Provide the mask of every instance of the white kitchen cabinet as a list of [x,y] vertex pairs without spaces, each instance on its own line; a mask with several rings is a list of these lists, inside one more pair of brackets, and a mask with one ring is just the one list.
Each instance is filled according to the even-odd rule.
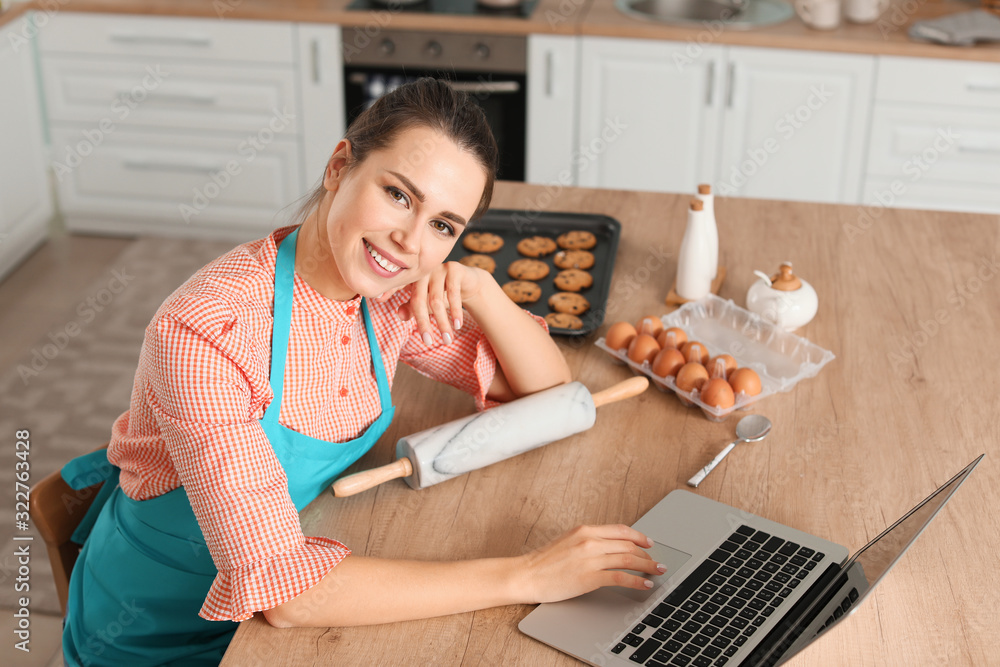
[[716,191],[722,195],[856,204],[860,198],[866,154],[865,150],[874,70],[874,56],[738,47],[727,48],[725,107],[722,120],[719,159],[715,177]]
[[880,57],[863,203],[871,205],[1000,213],[1000,94],[1000,64],[890,57]]
[[4,276],[46,238],[48,225],[53,209],[48,173],[45,162],[44,139],[35,64],[34,37],[35,31],[30,13],[0,29],[0,139],[0,277]]
[[52,16],[39,39],[52,142],[52,167],[66,227],[74,231],[122,234],[145,233],[242,240],[259,237],[281,223],[289,205],[305,191],[300,105],[299,54],[295,27],[290,23],[61,12]]
[[724,48],[711,46],[691,51],[688,44],[649,40],[583,37],[581,51],[581,85],[577,167],[579,184],[583,186],[678,192],[692,191],[698,182],[711,181],[715,167],[715,149],[721,105],[721,71],[724,60]]
[[527,69],[526,182],[544,184],[572,185],[577,182],[576,159],[578,80],[579,40],[570,36],[529,35],[527,42]]
[[327,163],[337,143],[343,136],[345,129],[343,62],[341,43],[341,28],[337,26],[310,24],[297,24],[299,63],[299,77],[301,96],[301,116],[303,147],[303,191],[309,191],[321,181]]
[[[861,192],[874,57],[739,47],[701,46],[695,43],[584,37],[582,41],[580,146],[593,142],[587,169],[580,167],[580,185],[692,193],[700,182],[714,183],[721,195],[837,202],[857,202]],[[604,138],[600,134],[619,120],[620,136]]]
[[[253,239],[279,225],[276,214],[301,195],[300,154],[296,142],[274,140],[266,144],[258,133],[244,138],[225,136],[122,128],[105,135],[99,147],[71,169],[55,168],[61,204],[70,229],[94,233],[127,235],[140,234],[205,238]],[[81,146],[81,130],[52,124],[52,145]]]

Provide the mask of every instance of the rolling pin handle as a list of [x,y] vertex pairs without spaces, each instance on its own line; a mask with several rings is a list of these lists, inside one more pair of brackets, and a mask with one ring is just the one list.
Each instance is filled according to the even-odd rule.
[[351,496],[393,479],[408,477],[413,473],[412,463],[406,456],[391,463],[381,467],[353,474],[337,480],[332,485],[333,494],[337,497],[344,497]]
[[638,395],[647,389],[649,384],[648,378],[641,376],[636,376],[591,395],[596,409],[606,404],[622,400]]

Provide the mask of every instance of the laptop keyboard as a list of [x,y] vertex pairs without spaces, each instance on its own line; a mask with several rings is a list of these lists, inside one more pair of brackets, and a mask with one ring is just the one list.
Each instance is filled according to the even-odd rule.
[[823,553],[742,525],[738,528],[697,568],[638,624],[622,637],[611,650],[615,654],[627,655],[630,661],[652,667],[711,667],[725,665],[824,557]]

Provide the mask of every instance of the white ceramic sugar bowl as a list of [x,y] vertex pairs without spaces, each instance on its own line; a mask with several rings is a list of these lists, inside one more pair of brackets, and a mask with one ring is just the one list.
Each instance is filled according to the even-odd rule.
[[818,298],[814,289],[809,283],[793,274],[791,262],[785,262],[780,265],[779,273],[770,277],[760,271],[754,272],[760,279],[753,283],[748,290],[746,298],[746,308],[787,331],[792,331],[803,326],[813,319],[818,309]]

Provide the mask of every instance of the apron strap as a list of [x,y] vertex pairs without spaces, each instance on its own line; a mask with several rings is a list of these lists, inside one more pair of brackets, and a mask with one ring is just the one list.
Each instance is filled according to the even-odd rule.
[[108,462],[106,447],[73,459],[62,468],[60,473],[64,481],[75,490],[81,490],[93,485],[103,482],[102,486],[94,500],[75,530],[70,539],[77,544],[84,544],[92,529],[102,508],[118,484],[120,469]]
[[271,354],[270,383],[273,394],[273,399],[266,410],[262,420],[278,422],[283,389],[285,365],[291,322],[292,305],[294,288],[294,271],[296,242],[298,227],[279,244],[275,270],[275,284],[273,308],[273,324]]
[[361,305],[369,346],[371,351],[373,368],[377,383],[380,399],[381,408],[383,413],[392,409],[391,394],[382,357],[371,319],[366,298],[362,297]]

